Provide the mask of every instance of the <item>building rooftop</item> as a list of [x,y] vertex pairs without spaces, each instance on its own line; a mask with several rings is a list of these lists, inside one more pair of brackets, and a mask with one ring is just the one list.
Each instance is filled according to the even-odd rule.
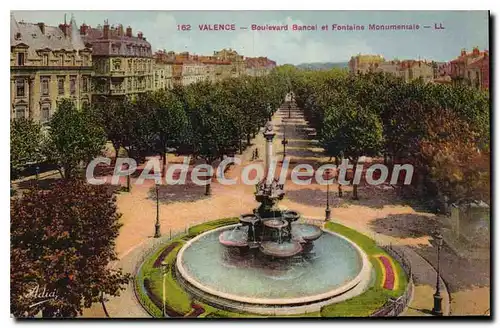
[[92,44],[93,54],[95,56],[113,56],[152,57],[151,45],[146,39],[141,32],[138,32],[137,36],[132,36],[132,28],[128,27],[124,32],[123,25],[119,24],[115,26],[110,26],[106,20],[103,26],[99,25],[94,28],[85,24],[81,25],[79,33],[82,37],[85,43]]
[[10,21],[10,41],[11,47],[23,44],[28,46],[28,53],[35,55],[37,50],[46,49],[54,50],[77,51],[87,48],[86,47],[78,31],[74,17],[71,18],[70,24],[60,24],[59,27],[45,25],[44,23],[36,23],[17,22],[14,16],[11,14]]

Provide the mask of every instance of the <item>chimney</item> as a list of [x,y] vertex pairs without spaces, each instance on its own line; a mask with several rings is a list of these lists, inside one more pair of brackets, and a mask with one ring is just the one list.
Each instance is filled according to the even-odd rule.
[[132,29],[129,25],[126,30],[126,36],[128,37],[132,37]]
[[461,52],[461,56],[466,56],[466,49],[462,49]]
[[59,27],[62,32],[63,32],[65,37],[67,37],[69,33],[69,25],[65,23],[63,24],[59,24]]
[[104,22],[103,31],[103,38],[105,39],[109,39],[109,35],[110,27],[107,20]]
[[40,22],[36,25],[38,25],[40,29],[42,34],[45,34],[45,24],[42,22]]
[[142,32],[138,32],[137,37],[142,40],[143,38],[143,33]]
[[479,48],[480,47],[474,47],[473,50],[473,56],[479,56],[480,53]]
[[82,24],[80,27],[80,35],[86,35],[87,33],[88,28],[89,26],[85,24]]
[[117,28],[119,38],[120,36],[121,38],[124,34],[123,25],[121,24],[119,24]]

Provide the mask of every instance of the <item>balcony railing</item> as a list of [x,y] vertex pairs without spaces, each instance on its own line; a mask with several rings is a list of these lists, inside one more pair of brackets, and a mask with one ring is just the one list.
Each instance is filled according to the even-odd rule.
[[124,76],[126,75],[126,71],[122,70],[113,70],[115,71],[111,71],[110,74],[112,76]]
[[125,94],[126,92],[126,90],[124,89],[114,89],[110,90],[112,95],[118,95]]

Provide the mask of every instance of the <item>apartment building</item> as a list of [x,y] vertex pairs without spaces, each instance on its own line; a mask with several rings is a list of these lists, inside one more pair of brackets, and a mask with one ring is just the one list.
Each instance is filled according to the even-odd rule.
[[11,118],[29,118],[42,123],[48,123],[57,107],[57,102],[64,97],[72,100],[78,108],[90,103],[91,99],[92,57],[92,50],[90,46],[85,44],[80,35],[74,18],[72,16],[69,24],[65,22],[57,26],[49,26],[42,22],[36,23],[17,22],[12,14],[10,20],[10,58]]
[[153,90],[154,86],[154,70],[153,72],[154,61],[151,46],[144,36],[142,32],[138,32],[136,36],[133,35],[132,27],[128,26],[124,31],[123,25],[119,24],[114,26],[110,26],[107,20],[104,25],[100,25],[95,28],[85,24],[80,26],[80,34],[86,44],[91,44],[93,51],[93,67],[95,72],[93,80],[93,88],[92,95],[97,101],[106,97],[113,96],[119,97],[124,96],[134,97],[138,94]]
[[171,51],[167,52],[164,50],[160,50],[153,55],[154,59],[154,81],[153,90],[160,90],[171,89],[173,86],[173,64],[175,60],[175,53]]
[[474,47],[472,52],[468,53],[465,49],[461,50],[460,56],[450,62],[451,66],[451,78],[454,84],[463,84],[468,85],[485,90],[489,89],[489,54],[488,50],[480,51],[478,47]]

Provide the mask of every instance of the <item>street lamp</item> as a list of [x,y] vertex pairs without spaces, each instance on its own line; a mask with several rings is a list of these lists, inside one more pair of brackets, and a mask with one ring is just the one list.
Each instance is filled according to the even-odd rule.
[[40,167],[37,165],[35,169],[36,177],[37,183],[39,179]]
[[326,202],[325,217],[325,221],[329,221],[331,217],[331,210],[329,204],[329,195],[330,173],[330,169],[326,170],[327,182],[327,189]]
[[283,128],[284,130],[283,135],[283,139],[281,143],[282,143],[283,147],[283,162],[284,162],[286,155],[286,145],[288,144],[288,140],[286,138],[286,126],[283,121]]
[[[127,192],[130,192],[130,174],[127,174],[127,184],[126,188]],[[127,152],[127,156],[130,157],[129,150],[130,150],[130,146],[126,146],[123,148],[125,148]],[[129,164],[127,164],[127,171],[129,168]]]
[[437,246],[437,268],[436,287],[436,291],[434,295],[433,294],[434,300],[434,306],[432,310],[433,315],[442,316],[442,297],[440,294],[440,254],[441,248],[443,241],[443,239],[439,231],[435,237],[435,238]]
[[161,264],[163,276],[163,295],[162,293],[163,299],[163,317],[167,317],[166,314],[166,276],[168,268],[168,263],[164,261],[162,261]]
[[155,180],[156,201],[156,216],[155,231],[154,238],[158,238],[161,237],[160,227],[159,216],[159,184],[158,180]]

